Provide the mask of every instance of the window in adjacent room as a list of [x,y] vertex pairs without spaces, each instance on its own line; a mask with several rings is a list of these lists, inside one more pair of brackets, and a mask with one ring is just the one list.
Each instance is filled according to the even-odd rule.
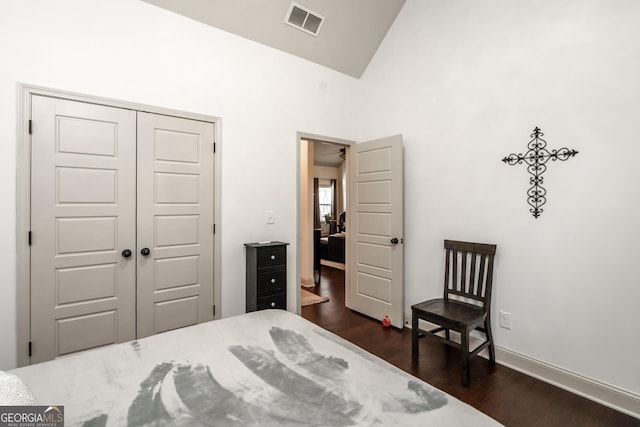
[[333,210],[333,190],[331,180],[325,179],[319,179],[319,200],[320,214],[321,222],[327,223],[326,222],[327,215],[332,215]]

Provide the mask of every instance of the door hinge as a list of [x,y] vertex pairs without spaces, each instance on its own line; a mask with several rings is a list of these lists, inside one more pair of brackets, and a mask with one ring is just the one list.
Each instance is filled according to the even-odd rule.
[[31,357],[32,357],[32,341],[29,341],[28,344],[28,356]]
[[214,318],[216,314],[216,307],[217,306],[213,305],[213,314]]
[[213,152],[215,155],[216,151],[216,142],[214,142],[213,145]]
[[30,230],[28,233],[28,245],[31,246],[32,242],[32,233]]
[[214,235],[216,232],[216,225],[215,222],[212,226],[212,229]]
[[31,118],[28,122],[28,132],[31,136],[32,132],[32,122]]

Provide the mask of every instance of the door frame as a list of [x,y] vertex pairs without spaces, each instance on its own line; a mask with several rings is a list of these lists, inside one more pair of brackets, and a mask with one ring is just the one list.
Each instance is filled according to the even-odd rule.
[[[296,275],[295,290],[296,312],[299,316],[301,313],[301,284],[302,280],[301,263],[302,246],[301,241],[301,201],[300,197],[301,191],[301,161],[302,163],[301,152],[302,140],[306,140],[333,143],[349,147],[355,144],[355,141],[309,133],[310,132],[297,131],[296,134],[296,232]],[[347,244],[345,246],[345,304],[348,305],[348,292],[350,288],[350,280],[348,275],[350,260],[350,251]],[[346,165],[346,194],[347,206],[350,199],[349,156],[347,156]],[[353,227],[352,225],[347,228],[347,239],[349,239]]]
[[113,107],[214,123],[214,137],[216,145],[214,160],[214,224],[217,224],[214,236],[214,304],[216,308],[214,319],[220,318],[221,308],[221,228],[221,161],[222,157],[221,130],[221,118],[214,116],[148,105],[74,92],[32,85],[18,82],[17,137],[18,144],[17,155],[16,190],[16,253],[17,257],[16,278],[17,367],[30,365],[29,349],[31,323],[30,260],[29,238],[31,205],[30,179],[31,175],[31,140],[29,132],[29,122],[31,115],[31,95],[39,95]]

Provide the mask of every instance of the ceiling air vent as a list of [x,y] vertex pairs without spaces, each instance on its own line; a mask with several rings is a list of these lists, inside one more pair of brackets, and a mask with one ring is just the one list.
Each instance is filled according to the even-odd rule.
[[294,2],[290,5],[285,19],[285,23],[312,35],[317,36],[324,21],[324,17]]

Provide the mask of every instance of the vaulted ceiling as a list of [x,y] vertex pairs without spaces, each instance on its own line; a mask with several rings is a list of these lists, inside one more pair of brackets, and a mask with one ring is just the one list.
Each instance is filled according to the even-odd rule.
[[292,4],[292,0],[142,0],[149,3],[198,21],[297,56],[358,78],[362,75],[406,0],[295,0],[296,5],[324,18],[317,37],[285,23],[286,18]]

